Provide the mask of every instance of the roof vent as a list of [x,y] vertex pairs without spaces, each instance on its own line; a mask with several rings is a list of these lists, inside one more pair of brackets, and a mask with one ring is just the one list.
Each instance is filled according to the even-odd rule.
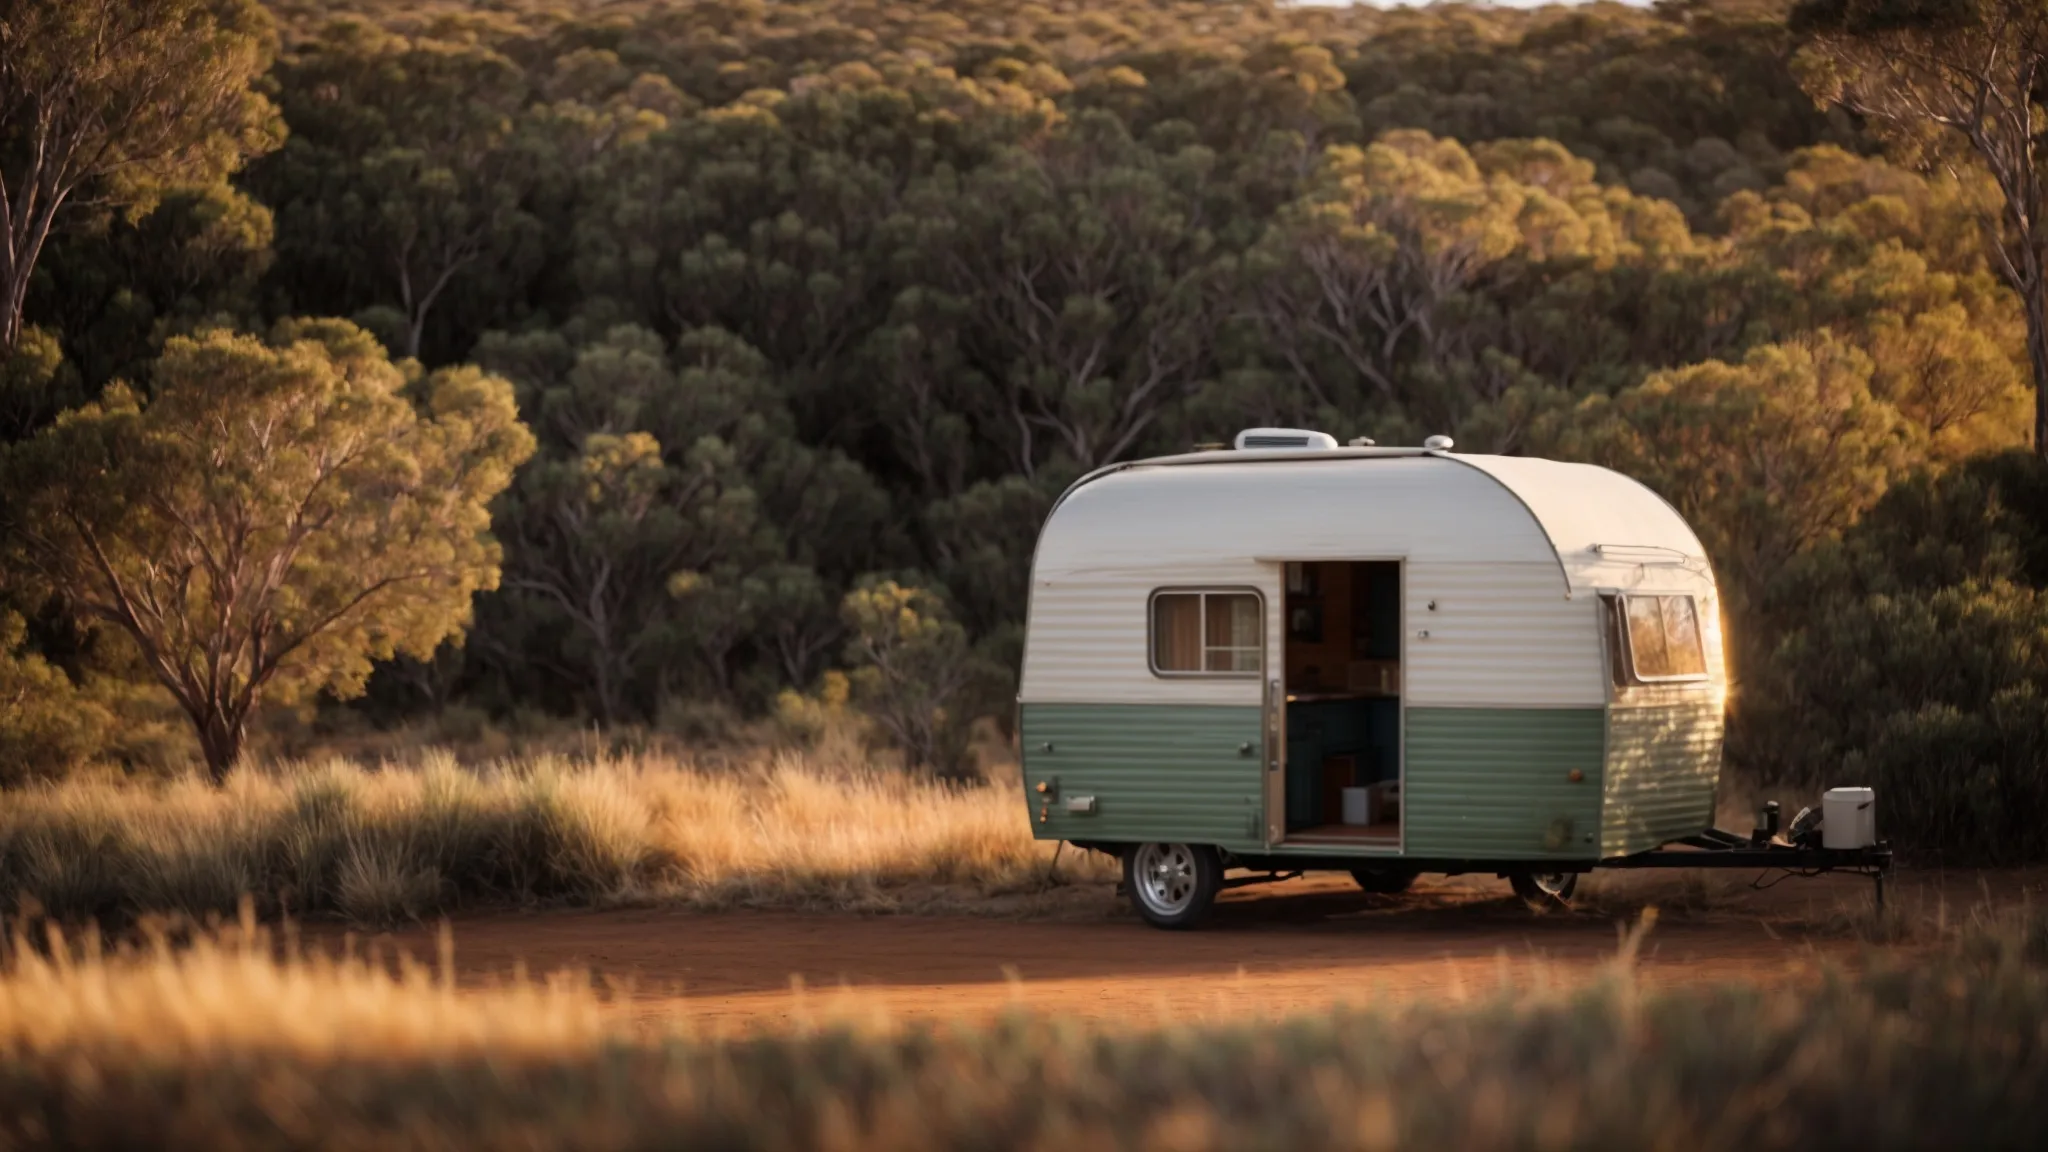
[[1326,433],[1311,430],[1280,428],[1251,428],[1239,433],[1234,443],[1237,450],[1303,450],[1316,451],[1337,449],[1338,444],[1335,438]]
[[1454,446],[1454,441],[1451,437],[1444,435],[1433,435],[1424,440],[1423,446],[1426,450],[1437,451],[1450,451]]

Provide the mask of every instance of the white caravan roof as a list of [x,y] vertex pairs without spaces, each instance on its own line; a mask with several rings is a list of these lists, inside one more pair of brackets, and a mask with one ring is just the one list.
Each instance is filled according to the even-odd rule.
[[1629,582],[1647,567],[1679,566],[1707,576],[1709,562],[1695,533],[1668,503],[1637,481],[1602,467],[1530,458],[1461,454],[1424,449],[1360,448],[1316,451],[1212,451],[1133,462],[1101,470],[1072,487],[1045,524],[1034,566],[1037,580],[1143,567],[1199,567],[1220,561],[1401,558],[1456,563],[1511,563],[1554,558],[1562,595]]

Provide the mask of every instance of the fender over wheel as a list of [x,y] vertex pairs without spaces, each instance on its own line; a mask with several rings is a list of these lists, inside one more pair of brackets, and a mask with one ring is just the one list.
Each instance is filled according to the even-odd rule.
[[1135,909],[1151,926],[1168,929],[1193,927],[1208,915],[1223,884],[1223,865],[1218,852],[1211,846],[1168,843],[1147,843],[1130,846],[1123,855],[1125,888]]

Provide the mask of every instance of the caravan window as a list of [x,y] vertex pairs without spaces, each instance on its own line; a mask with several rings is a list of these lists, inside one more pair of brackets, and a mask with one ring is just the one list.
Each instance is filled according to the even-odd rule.
[[1647,682],[1703,679],[1708,676],[1695,599],[1688,595],[1628,595],[1621,597],[1621,621],[1628,648],[1630,667],[1636,680]]
[[1256,675],[1261,670],[1263,649],[1261,600],[1255,593],[1230,591],[1161,591],[1153,595],[1151,617],[1153,671],[1168,675]]

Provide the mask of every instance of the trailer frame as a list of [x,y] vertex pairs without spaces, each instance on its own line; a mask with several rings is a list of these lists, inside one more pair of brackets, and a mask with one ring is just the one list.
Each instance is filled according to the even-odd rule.
[[[1885,909],[1885,885],[1893,873],[1894,857],[1889,844],[1883,841],[1859,848],[1829,848],[1813,842],[1789,843],[1775,836],[1775,820],[1748,837],[1716,828],[1644,852],[1598,860],[1559,860],[1555,861],[1405,858],[1364,861],[1354,856],[1296,856],[1275,857],[1223,852],[1223,867],[1255,873],[1222,878],[1220,888],[1228,889],[1295,879],[1310,871],[1351,871],[1363,865],[1414,874],[1446,875],[1491,874],[1504,878],[1530,872],[1583,874],[1597,870],[1696,869],[1760,870],[1751,887],[1764,888],[1788,878],[1809,878],[1841,871],[1873,879],[1876,907]],[[1120,858],[1124,845],[1075,840],[1075,846]],[[1764,876],[1774,872],[1781,874],[1766,885]]]
[[1885,883],[1893,872],[1893,853],[1887,842],[1879,841],[1866,847],[1833,849],[1818,845],[1785,843],[1742,836],[1718,829],[1709,830],[1650,851],[1598,862],[1595,867],[1621,869],[1726,868],[1780,871],[1788,876],[1808,878],[1834,872],[1849,872],[1873,879],[1876,905],[1881,911],[1885,906]]

